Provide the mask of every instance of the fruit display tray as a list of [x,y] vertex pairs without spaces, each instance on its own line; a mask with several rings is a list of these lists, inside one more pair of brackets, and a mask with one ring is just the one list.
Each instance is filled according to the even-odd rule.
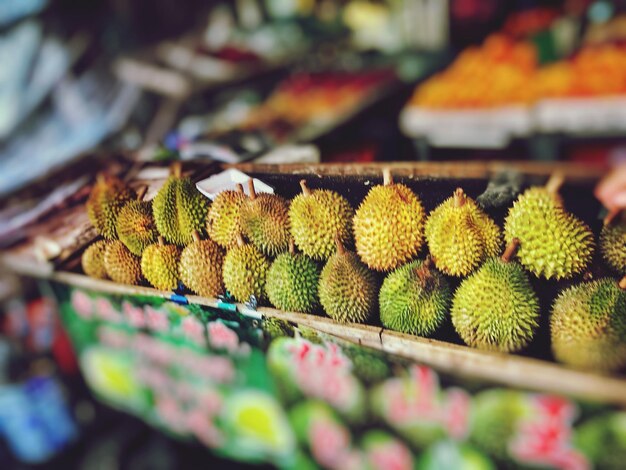
[[[4,252],[2,258],[5,265],[24,275],[46,278],[76,287],[107,293],[132,296],[152,296],[220,309],[236,310],[243,315],[259,320],[275,318],[311,328],[324,333],[395,356],[419,362],[443,373],[510,387],[546,392],[616,404],[626,405],[626,378],[618,375],[605,375],[571,369],[554,361],[549,347],[548,312],[552,301],[560,290],[577,280],[559,282],[530,279],[542,305],[541,328],[532,343],[521,354],[507,354],[483,351],[465,346],[449,323],[433,338],[423,338],[391,331],[379,325],[340,324],[325,316],[286,312],[264,306],[253,308],[249,305],[228,303],[221,299],[205,298],[185,293],[162,292],[148,287],[129,286],[90,278],[80,273],[80,254],[95,235],[86,222],[83,203],[50,215],[31,229],[31,237]],[[451,194],[455,188],[462,187],[468,196],[475,198],[482,194],[494,178],[514,180],[522,189],[532,184],[543,184],[554,171],[564,174],[565,182],[561,194],[568,209],[598,232],[602,223],[602,208],[593,195],[594,185],[603,174],[602,170],[568,164],[546,164],[491,162],[466,163],[395,163],[383,165],[390,168],[396,181],[406,184],[419,196],[428,212]],[[246,164],[231,166],[193,162],[185,163],[185,171],[196,181],[229,168],[235,168],[272,186],[278,194],[290,199],[300,192],[300,180],[305,179],[309,187],[334,189],[344,195],[355,208],[372,186],[381,183],[383,164],[353,165],[288,165],[282,166]],[[149,186],[148,197],[156,191],[167,175],[167,169],[157,164],[146,164],[143,168],[133,167],[131,184]],[[36,247],[55,245],[53,241],[42,241],[54,220],[63,220],[66,231],[74,230],[71,237],[59,235],[58,246],[49,253]],[[486,209],[496,222],[501,225],[512,200],[500,206]],[[454,289],[459,281],[450,280]]]

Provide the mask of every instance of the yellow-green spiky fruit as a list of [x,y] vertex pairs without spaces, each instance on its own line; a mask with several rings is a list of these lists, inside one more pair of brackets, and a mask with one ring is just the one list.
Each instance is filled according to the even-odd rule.
[[626,289],[626,277],[622,282],[623,290],[615,279],[604,278],[595,281],[585,282],[563,290],[554,302],[550,321],[553,352],[557,360],[577,368],[604,371],[616,371],[626,366]]
[[197,189],[191,179],[180,176],[180,166],[176,164],[173,168],[173,173],[158,192],[153,201],[153,212],[158,231],[168,242],[180,246],[188,245],[192,240],[192,234],[194,230],[204,235],[209,202]]
[[357,253],[364,263],[372,269],[379,271],[388,271],[395,268],[416,256],[423,244],[424,235],[425,212],[419,199],[407,186],[392,183],[390,172],[385,171],[385,184],[373,187],[370,191],[357,210],[353,219],[355,240]]
[[446,200],[431,213],[426,223],[425,234],[431,254],[438,269],[449,275],[456,276],[466,276],[474,270],[488,258],[497,256],[501,249],[501,233],[499,227],[476,205],[475,201],[465,195],[462,189],[458,188],[455,192],[454,196]]
[[152,202],[142,201],[145,191],[141,191],[138,195],[138,200],[128,202],[119,213],[117,221],[117,230],[120,241],[135,255],[140,256],[146,247],[156,242],[158,237],[158,233],[152,211]]
[[224,287],[222,277],[222,267],[225,254],[222,248],[216,243],[210,239],[202,240],[197,232],[193,232],[194,241],[184,248],[180,257],[179,268],[179,275],[180,279],[190,290],[199,295],[209,297],[216,297],[224,293]]
[[434,270],[429,259],[428,261],[414,261],[398,268],[387,276],[384,281],[379,294],[380,316],[382,324],[387,328],[405,333],[426,336],[430,335],[436,331],[445,320],[451,301],[451,292],[448,284],[441,274]]
[[520,351],[531,341],[538,326],[540,311],[539,301],[530,284],[525,272],[519,264],[509,260],[517,247],[517,239],[508,246],[503,258],[490,258],[478,270],[463,281],[455,293],[451,312],[452,322],[457,332],[467,345],[480,349],[511,352]]
[[319,293],[320,301],[325,311],[330,317],[339,322],[345,322],[364,323],[373,317],[376,306],[378,287],[375,276],[359,259],[356,254],[345,250],[342,245],[338,244],[336,253],[329,258],[321,273],[319,287]]
[[[508,244],[514,238],[519,238],[521,245],[518,254],[519,261],[524,267],[537,276],[549,279],[560,279],[569,278],[584,271],[592,258],[594,250],[594,237],[589,227],[564,209],[556,192],[558,188],[551,184],[551,188],[531,188],[521,195],[510,210],[505,222],[505,239]],[[552,194],[552,200],[548,197]]]
[[230,248],[236,245],[237,235],[242,232],[240,221],[240,208],[247,199],[240,183],[235,191],[229,190],[223,191],[216,196],[208,212],[208,231],[211,239],[224,248]]
[[253,180],[250,180],[249,188],[250,196],[240,208],[240,222],[244,235],[265,255],[273,257],[283,252],[287,251],[291,237],[289,227],[288,204],[286,200],[278,195],[263,193],[257,195],[254,189]]
[[141,260],[141,268],[144,276],[149,283],[157,289],[167,291],[175,290],[178,286],[179,277],[178,274],[178,266],[181,250],[178,246],[166,244],[164,238],[160,236],[158,242],[147,247],[144,251]]
[[107,244],[104,256],[104,261],[107,274],[110,279],[119,283],[134,285],[139,285],[142,281],[141,265],[140,258],[129,251],[122,242],[116,240]]
[[85,274],[91,277],[99,279],[108,279],[108,277],[104,262],[104,255],[106,250],[107,242],[103,240],[99,240],[90,245],[84,252],[81,259],[82,268]]
[[137,198],[135,192],[123,183],[120,179],[113,177],[100,174],[95,183],[86,204],[88,215],[91,222],[102,237],[108,240],[117,239],[117,220],[119,213],[124,205]]
[[346,199],[335,191],[327,190],[310,190],[303,179],[300,183],[303,192],[292,200],[289,211],[289,218],[291,225],[291,232],[298,248],[306,255],[317,260],[325,260],[335,252],[335,241],[337,237],[344,246],[350,244],[352,240],[352,220],[354,211]]
[[620,275],[626,274],[626,210],[620,218],[604,225],[600,235],[600,249],[604,260],[609,267]]
[[223,267],[223,278],[226,289],[240,302],[248,302],[251,296],[254,296],[258,301],[262,301],[266,296],[265,286],[267,274],[270,264],[268,260],[254,245],[245,243],[240,239],[237,246],[230,249],[225,257]]
[[318,306],[319,302],[317,289],[319,281],[320,270],[317,264],[310,258],[302,254],[297,254],[290,250],[290,252],[280,254],[273,262],[268,272],[266,282],[266,289],[269,300],[274,306],[281,310],[306,313],[311,313]]

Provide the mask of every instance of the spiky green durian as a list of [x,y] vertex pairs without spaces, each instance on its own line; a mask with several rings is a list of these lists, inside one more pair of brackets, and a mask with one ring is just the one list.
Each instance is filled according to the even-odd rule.
[[129,251],[122,242],[116,240],[108,243],[105,250],[104,259],[105,266],[108,277],[112,280],[119,283],[134,285],[139,285],[142,281],[141,263],[140,258]]
[[626,366],[626,289],[626,277],[622,282],[623,290],[615,279],[608,278],[586,282],[567,288],[559,294],[553,306],[550,322],[553,354],[559,361],[578,368],[605,371],[616,371]]
[[624,211],[621,216],[612,221],[607,221],[602,230],[600,236],[600,249],[604,260],[610,268],[621,275],[626,274],[626,211]]
[[220,192],[215,198],[208,212],[208,231],[211,239],[224,248],[230,248],[236,245],[237,235],[242,232],[240,221],[240,210],[242,205],[247,199],[244,193],[242,185],[238,183],[236,191],[229,190]]
[[106,247],[108,243],[104,240],[99,240],[90,245],[84,252],[81,258],[81,262],[82,268],[85,274],[91,277],[99,279],[108,279],[108,277],[104,262],[104,258]]
[[200,236],[196,230],[192,234],[193,242],[183,249],[178,266],[179,277],[185,286],[198,295],[209,297],[216,297],[224,293],[224,287],[222,277],[222,267],[225,254],[222,248],[216,243],[209,239],[201,240]]
[[341,322],[347,322],[364,323],[373,316],[376,305],[378,287],[375,275],[361,262],[356,254],[345,250],[342,244],[337,243],[337,252],[329,258],[321,273],[319,287],[319,293],[320,301],[326,313],[335,320]]
[[366,384],[372,384],[380,381],[386,378],[390,375],[390,369],[386,360],[379,354],[365,347],[353,345],[343,347],[343,353],[351,360],[353,373]]
[[268,260],[254,245],[244,243],[239,235],[238,245],[230,249],[225,257],[223,265],[223,278],[226,289],[240,302],[248,302],[251,296],[254,296],[258,301],[262,301],[266,296],[265,286],[267,274],[270,264]]
[[438,269],[451,276],[465,276],[474,270],[489,257],[496,257],[501,249],[501,233],[499,227],[476,205],[475,201],[465,195],[462,189],[458,188],[452,197],[448,199],[431,212],[425,227],[425,234],[429,249]]
[[533,411],[530,403],[522,392],[500,389],[492,389],[477,394],[473,401],[470,436],[470,441],[486,453],[502,461],[509,461],[513,460],[509,451],[511,443],[518,433],[521,422],[531,416]]
[[154,217],[158,231],[168,242],[180,246],[191,243],[193,230],[197,231],[203,235],[205,231],[209,200],[198,191],[191,179],[181,176],[179,163],[172,168],[172,174],[164,184],[155,197],[152,204]]
[[591,260],[594,250],[594,237],[589,227],[573,215],[567,212],[562,205],[557,193],[560,184],[554,184],[552,179],[545,188],[531,188],[521,195],[510,210],[505,222],[505,239],[508,244],[514,238],[519,238],[521,246],[517,255],[522,265],[538,277],[561,279],[569,278],[584,271]]
[[352,220],[354,211],[346,199],[335,191],[319,189],[311,191],[307,186],[305,180],[301,180],[302,193],[292,200],[289,211],[289,218],[291,225],[291,232],[298,248],[306,255],[317,260],[327,260],[335,251],[335,241],[337,237],[344,246],[352,242]]
[[445,320],[451,301],[451,292],[447,281],[437,272],[432,268],[430,258],[425,261],[414,261],[398,268],[387,276],[384,281],[379,293],[380,317],[382,324],[387,328],[405,333],[427,336],[435,332]]
[[240,221],[243,233],[250,241],[254,245],[265,255],[273,257],[287,250],[291,237],[289,227],[288,204],[286,200],[280,196],[273,194],[263,193],[256,195],[253,180],[251,179],[249,185],[250,197],[242,205],[240,211]]
[[295,254],[292,242],[289,252],[280,254],[273,262],[267,274],[266,289],[269,300],[274,306],[282,310],[306,313],[312,313],[319,303],[317,288],[318,289],[320,270],[317,264],[310,258],[302,254]]
[[262,328],[266,338],[271,341],[277,338],[286,337],[294,337],[294,330],[293,326],[286,321],[273,317],[263,318]]
[[510,260],[519,242],[515,239],[507,248],[502,258],[489,258],[481,268],[463,281],[455,293],[451,313],[452,322],[457,332],[467,345],[481,349],[513,352],[521,350],[531,341],[538,326],[540,310],[539,301],[530,284],[525,272],[519,264]]
[[163,237],[159,237],[157,242],[147,247],[144,251],[141,260],[141,268],[144,276],[149,283],[157,289],[167,291],[175,290],[178,286],[179,277],[178,272],[178,266],[181,250],[178,246],[170,244],[166,244]]
[[137,194],[137,200],[128,202],[121,210],[117,219],[117,232],[120,240],[135,255],[140,256],[147,246],[156,242],[159,234],[157,230],[152,211],[152,203],[147,201],[142,201],[145,192],[145,188]]
[[589,460],[595,464],[596,468],[606,470],[622,470],[626,461],[626,412],[611,411],[602,415],[592,418],[578,427],[574,434],[573,441],[575,448],[582,451]]
[[390,172],[385,169],[384,176],[384,185],[379,185],[372,188],[357,210],[353,219],[356,250],[360,258],[372,269],[379,271],[388,271],[395,268],[416,256],[423,244],[424,236],[425,211],[418,197],[405,185],[393,183]]
[[99,174],[88,199],[86,205],[89,218],[91,222],[102,237],[108,240],[117,239],[117,220],[119,213],[124,205],[137,198],[135,192],[119,179],[115,177]]

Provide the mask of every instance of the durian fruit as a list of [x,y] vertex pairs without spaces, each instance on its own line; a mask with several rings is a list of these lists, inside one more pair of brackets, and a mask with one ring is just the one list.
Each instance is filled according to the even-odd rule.
[[163,236],[158,236],[158,242],[147,247],[144,251],[141,260],[141,269],[144,276],[149,283],[157,289],[165,291],[175,290],[178,286],[179,277],[178,272],[178,266],[181,250],[178,246],[171,244],[166,244]]
[[181,176],[181,166],[179,162],[171,167],[171,175],[157,194],[152,203],[154,217],[158,231],[168,242],[179,246],[183,246],[191,243],[194,229],[204,235],[209,205],[209,201],[197,189],[191,179]]
[[343,352],[351,361],[353,374],[360,379],[366,384],[370,385],[383,380],[387,378],[391,372],[388,363],[381,355],[370,349],[365,347],[355,345],[343,346]]
[[353,219],[356,250],[362,261],[372,269],[379,271],[389,271],[401,265],[417,255],[423,244],[424,236],[425,211],[418,197],[405,185],[393,183],[389,169],[384,169],[384,185],[373,186],[357,210]]
[[224,287],[222,277],[222,267],[225,254],[222,248],[211,239],[201,240],[199,233],[195,230],[192,234],[193,242],[188,245],[183,249],[178,266],[179,276],[184,285],[196,294],[207,297],[216,297],[224,293]]
[[517,255],[522,265],[536,276],[548,279],[562,279],[569,278],[584,271],[591,260],[594,250],[594,239],[593,234],[587,225],[566,211],[558,194],[558,190],[564,180],[558,175],[550,179],[545,188],[531,188],[521,195],[510,210],[505,222],[505,239],[508,244],[514,238],[519,238],[521,246]]
[[325,311],[330,317],[339,322],[345,322],[364,323],[373,316],[376,306],[378,286],[375,276],[359,259],[355,253],[347,251],[338,240],[336,243],[337,249],[336,253],[330,257],[323,269],[320,277],[319,292],[320,301]]
[[451,276],[466,276],[474,270],[488,258],[497,256],[501,249],[501,233],[499,228],[477,205],[475,201],[465,195],[462,189],[458,188],[453,195],[432,211],[426,223],[425,234],[429,249],[438,269]]
[[252,295],[259,301],[266,298],[266,293],[265,289],[267,273],[270,267],[269,261],[254,245],[245,243],[240,235],[238,237],[238,245],[230,249],[226,254],[223,265],[223,279],[225,287],[235,298],[238,302],[248,302]]
[[414,261],[398,268],[387,276],[384,281],[379,293],[380,317],[382,324],[387,328],[405,333],[423,336],[428,336],[434,333],[445,320],[451,301],[451,292],[448,284],[442,275],[433,269],[432,262],[429,256],[425,261]]
[[515,390],[495,389],[489,389],[478,394],[474,397],[471,418],[470,441],[487,454],[503,462],[511,462],[513,458],[509,451],[512,442],[518,434],[520,423],[532,416],[533,411],[532,406],[524,393]]
[[621,275],[626,275],[626,210],[620,215],[616,212],[610,214],[605,221],[605,223],[600,235],[600,249],[603,259],[610,268]]
[[269,300],[276,308],[287,311],[307,313],[312,313],[319,304],[318,291],[317,293],[320,271],[318,265],[310,258],[302,254],[296,254],[293,242],[291,240],[289,252],[280,254],[273,262],[267,273],[266,284],[266,289]]
[[539,301],[530,284],[525,272],[519,264],[511,260],[519,244],[519,240],[514,239],[509,245],[501,258],[489,258],[480,269],[464,280],[455,292],[451,313],[452,322],[457,332],[467,345],[481,349],[508,352],[519,351],[531,341],[538,326],[540,311]]
[[240,214],[241,207],[247,199],[245,195],[241,184],[236,184],[236,191],[230,190],[220,192],[215,198],[208,212],[208,220],[207,225],[210,238],[222,247],[227,249],[236,245],[237,234],[241,233]]
[[256,194],[254,186],[254,181],[249,179],[249,192],[250,196],[240,208],[240,221],[243,233],[251,243],[267,256],[274,257],[280,253],[287,251],[291,237],[289,227],[288,202],[280,196],[266,193]]
[[577,368],[610,372],[626,367],[626,276],[620,283],[610,278],[606,278],[585,282],[568,288],[561,292],[554,303],[550,320],[552,347],[555,358],[559,361]]
[[145,194],[147,188],[145,187],[137,193],[137,200],[131,201],[124,205],[119,214],[117,220],[117,232],[120,240],[135,255],[140,256],[147,246],[156,242],[159,234],[157,230],[152,211],[152,202],[142,200]]
[[595,464],[595,468],[606,470],[622,470],[626,461],[626,412],[612,411],[592,418],[581,425],[577,428],[573,437],[573,443],[575,448],[583,452],[588,459]]
[[82,269],[87,276],[99,279],[108,279],[108,277],[104,262],[104,256],[108,242],[104,240],[99,240],[90,245],[83,253],[81,260]]
[[352,219],[354,215],[354,211],[346,199],[335,191],[320,189],[311,191],[307,186],[305,180],[301,180],[300,185],[303,192],[292,200],[289,211],[289,218],[291,225],[291,232],[298,248],[306,255],[317,260],[327,260],[335,251],[335,240],[337,236],[344,247],[352,241]]
[[116,240],[111,242],[107,243],[104,256],[104,262],[107,274],[110,279],[118,283],[134,285],[138,285],[142,283],[141,259],[129,251],[121,241]]
[[268,318],[264,318],[261,326],[265,337],[270,341],[283,337],[294,337],[294,327],[286,321],[272,317]]
[[118,238],[117,231],[117,218],[123,206],[136,198],[135,192],[119,179],[115,177],[99,174],[88,199],[86,205],[88,216],[91,222],[99,233],[104,239],[111,240]]

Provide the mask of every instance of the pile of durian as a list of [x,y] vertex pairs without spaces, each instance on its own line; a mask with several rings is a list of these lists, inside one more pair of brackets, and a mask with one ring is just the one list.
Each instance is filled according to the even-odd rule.
[[[517,352],[529,345],[540,326],[540,301],[530,282],[530,276],[550,280],[582,278],[591,264],[595,249],[594,234],[586,224],[567,211],[558,191],[564,179],[553,176],[545,187],[531,187],[516,199],[505,220],[503,230],[460,188],[427,215],[420,198],[407,186],[394,182],[388,169],[384,173],[384,184],[372,187],[356,211],[338,191],[310,188],[301,180],[301,192],[291,202],[276,194],[256,193],[251,179],[248,197],[241,186],[218,194],[212,203],[198,192],[190,178],[181,177],[179,165],[174,165],[172,174],[150,203],[113,177],[99,177],[86,204],[90,218],[102,237],[85,250],[81,264],[86,275],[128,284],[149,284],[160,290],[174,290],[182,286],[199,295],[216,298],[228,291],[237,301],[248,302],[252,298],[282,310],[307,313],[324,313],[338,322],[381,323],[386,328],[413,335],[433,336],[448,319],[465,344],[482,350]],[[606,277],[574,283],[562,291],[552,303],[549,323],[552,349],[555,359],[577,368],[610,371],[626,368],[626,279]],[[604,263],[618,276],[626,276],[626,215],[619,215],[606,222],[598,241]],[[457,289],[451,288],[451,278],[461,278]],[[427,247],[428,256],[417,258]]]

